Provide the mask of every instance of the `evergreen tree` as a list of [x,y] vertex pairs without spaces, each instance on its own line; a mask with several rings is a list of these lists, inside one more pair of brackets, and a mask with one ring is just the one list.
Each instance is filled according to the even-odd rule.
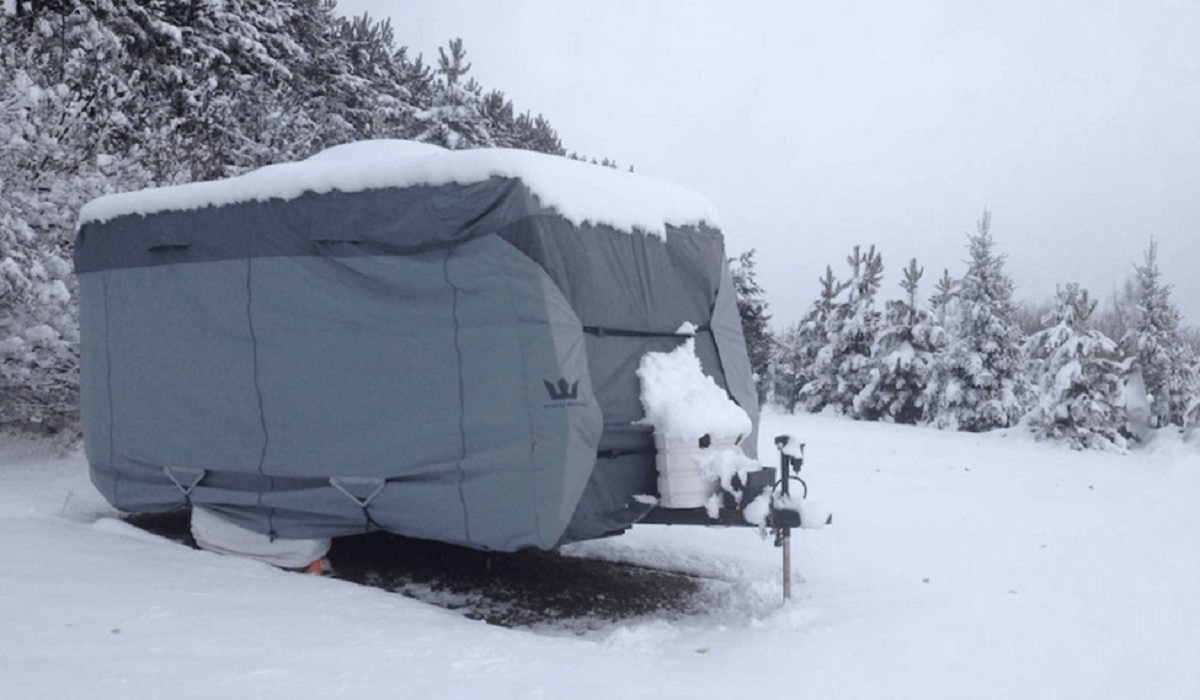
[[1086,328],[1097,304],[1078,284],[1071,283],[1058,290],[1056,308],[1045,317],[1044,328],[1026,340],[1025,351],[1038,369],[1036,380],[1038,400],[1029,417],[1030,429],[1043,437],[1068,440],[1074,448],[1124,449],[1126,443],[1122,434],[1126,424],[1123,397],[1127,365],[1117,360],[1117,344],[1098,330]]
[[501,148],[517,148],[519,142],[516,119],[512,102],[505,98],[504,94],[496,89],[484,95],[480,104],[480,110],[487,123],[487,128],[492,137],[494,145]]
[[935,316],[938,323],[944,327],[953,319],[956,299],[958,295],[958,284],[950,275],[948,269],[944,269],[942,277],[937,281],[934,295],[929,299],[930,307]]
[[466,54],[461,38],[456,38],[449,43],[449,54],[445,49],[439,48],[438,80],[434,87],[430,107],[415,114],[423,129],[416,140],[429,142],[454,150],[490,146],[494,145],[491,136],[487,129],[487,120],[482,111],[482,88],[472,79],[464,82],[463,78],[469,71],[472,65],[466,62]]
[[480,111],[486,121],[486,129],[492,138],[494,145],[498,147],[523,149],[554,155],[565,155],[560,139],[548,121],[541,114],[534,118],[527,112],[514,116],[514,106],[500,91],[492,91],[483,97],[480,103]]
[[1122,340],[1122,346],[1133,361],[1133,369],[1141,374],[1150,404],[1152,427],[1164,427],[1168,425],[1182,425],[1196,395],[1194,370],[1195,354],[1182,337],[1179,325],[1180,315],[1170,298],[1171,286],[1163,283],[1157,263],[1157,244],[1152,240],[1145,254],[1145,265],[1136,266],[1137,304],[1134,325]]
[[554,155],[565,155],[565,151],[557,134],[547,119],[540,114],[531,118],[528,111],[516,117],[516,134],[517,140],[516,147],[528,150]]
[[21,3],[17,15],[0,15],[0,423],[37,424],[56,432],[76,421],[78,313],[72,297],[76,283],[69,263],[78,208],[90,198],[144,181],[136,167],[124,164],[113,155],[124,149],[132,137],[123,110],[128,110],[127,87],[120,76],[105,72],[106,67],[120,63],[125,52],[119,40],[92,10],[112,12],[111,3],[63,2],[51,4]]
[[227,0],[221,3],[126,0],[112,27],[119,32],[132,63],[127,68],[138,109],[129,115],[146,149],[141,158],[161,185],[226,177],[274,160],[248,128],[264,115],[276,113],[280,94],[287,93],[296,79],[291,70],[304,53],[289,32],[297,12],[295,3],[266,0]]
[[927,392],[934,370],[935,356],[944,343],[944,333],[931,312],[919,307],[917,299],[919,283],[924,271],[913,258],[903,272],[904,277],[900,284],[905,293],[904,299],[888,301],[886,309],[886,324],[879,334],[873,352],[873,364],[868,385],[860,394],[856,402],[856,412],[861,418],[909,424],[927,420]]
[[333,0],[305,0],[289,24],[303,52],[291,70],[296,79],[291,84],[271,95],[269,108],[262,113],[263,127],[255,137],[268,145],[278,161],[289,161],[301,159],[334,145],[369,138],[409,138],[413,129],[412,83],[408,81],[406,53],[395,51],[391,26],[388,21],[377,22],[367,15],[351,18],[336,16]]
[[858,416],[854,403],[861,391],[869,385],[871,353],[881,318],[874,306],[874,298],[882,281],[883,261],[873,245],[865,254],[856,245],[847,260],[852,270],[852,276],[843,288],[847,295],[844,302],[836,302],[825,320],[824,329],[826,344],[817,350],[810,372],[812,378],[801,388],[800,397],[808,411],[815,412],[832,405],[842,414]]
[[773,343],[768,326],[767,304],[763,298],[763,291],[757,282],[754,257],[756,251],[752,249],[729,261],[737,300],[737,304],[750,361],[751,369],[755,376],[760,406],[764,403],[767,389],[766,377],[768,372],[773,348]]
[[798,390],[802,383],[799,379],[799,349],[798,345],[800,322],[786,326],[775,338],[767,376],[769,382],[767,392],[769,402],[791,413],[795,410]]
[[933,391],[931,408],[940,427],[976,432],[1011,426],[1022,416],[1029,397],[1029,386],[1022,360],[1020,332],[1013,319],[1012,284],[1003,268],[1004,256],[995,254],[990,229],[990,213],[985,210],[976,234],[968,236],[970,257],[967,271],[959,285],[956,310],[948,323],[948,343],[938,362],[937,385]]
[[1104,334],[1120,343],[1127,333],[1132,329],[1137,316],[1137,286],[1135,275],[1131,275],[1124,280],[1120,286],[1114,286],[1108,303],[1100,308],[1093,321],[1092,325],[1101,330]]
[[1190,402],[1184,413],[1184,428],[1190,432],[1194,432],[1200,428],[1200,359],[1192,366],[1192,373],[1194,378],[1192,397]]
[[839,281],[833,274],[831,266],[827,266],[825,275],[818,280],[821,287],[819,296],[805,316],[795,325],[784,333],[776,366],[776,395],[782,397],[788,411],[793,412],[800,399],[800,390],[810,382],[817,380],[814,373],[818,354],[829,342],[827,326],[838,307],[838,299],[848,283]]

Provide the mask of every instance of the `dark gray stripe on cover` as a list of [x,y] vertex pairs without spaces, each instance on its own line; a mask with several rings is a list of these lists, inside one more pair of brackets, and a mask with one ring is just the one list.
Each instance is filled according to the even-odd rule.
[[[106,222],[85,222],[80,228],[74,255],[76,273],[247,258],[311,256],[340,257],[407,255],[449,247],[493,232],[521,218],[543,212],[536,199],[521,182],[503,177],[482,182],[353,192],[306,193],[293,200],[256,201],[194,210],[125,215]],[[462,207],[462,201],[479,202],[477,207]],[[249,233],[249,247],[244,237]]]

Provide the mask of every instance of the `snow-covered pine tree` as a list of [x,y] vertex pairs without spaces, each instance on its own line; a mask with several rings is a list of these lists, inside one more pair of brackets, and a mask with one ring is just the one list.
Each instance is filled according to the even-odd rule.
[[1152,239],[1144,257],[1145,265],[1135,266],[1136,276],[1137,301],[1134,324],[1121,341],[1122,348],[1133,361],[1133,371],[1139,372],[1144,383],[1151,413],[1151,428],[1185,424],[1185,416],[1196,397],[1195,376],[1193,366],[1196,360],[1194,351],[1183,339],[1180,328],[1180,314],[1170,298],[1171,285],[1163,283],[1157,263],[1157,243]]
[[565,155],[559,137],[548,121],[541,114],[533,118],[528,111],[516,116],[512,102],[506,99],[503,93],[496,89],[483,96],[480,105],[480,111],[485,118],[487,131],[491,135],[494,145],[498,147],[523,149],[555,155]]
[[818,279],[821,288],[819,296],[802,319],[784,332],[774,364],[775,387],[774,393],[791,413],[800,402],[800,390],[807,384],[815,379],[813,372],[817,356],[820,350],[828,344],[827,324],[838,305],[838,299],[848,283],[840,281],[834,276],[831,266],[827,266],[825,275]]
[[540,114],[533,118],[528,111],[518,116],[516,122],[516,128],[517,140],[516,147],[537,152],[553,155],[565,155],[566,152],[561,143],[559,136],[548,120]]
[[767,375],[768,385],[766,393],[768,403],[792,413],[795,409],[799,384],[797,379],[798,341],[800,322],[787,325],[779,334],[774,335],[774,342]]
[[330,85],[320,81],[311,82],[310,99],[316,101],[327,95],[329,100],[328,118],[323,121],[334,134],[340,128],[348,134],[339,138],[331,135],[321,147],[366,138],[415,138],[424,127],[415,117],[416,112],[431,105],[434,80],[433,70],[420,59],[409,60],[406,47],[396,48],[389,20],[377,21],[365,14],[354,18],[334,17],[328,22],[332,29],[327,42],[329,58],[315,56],[314,63],[319,67],[336,66]]
[[826,318],[824,332],[827,340],[825,345],[817,350],[810,370],[811,380],[800,389],[800,397],[809,412],[818,412],[831,405],[844,415],[855,415],[855,399],[870,381],[871,354],[881,319],[880,313],[874,308],[874,298],[882,281],[883,267],[882,257],[872,245],[865,255],[857,245],[847,259],[853,274],[843,288],[847,295],[845,302],[836,302]]
[[335,16],[333,3],[320,0],[300,0],[286,22],[287,31],[295,40],[300,52],[288,62],[291,81],[266,85],[259,111],[249,114],[243,129],[247,138],[258,145],[265,162],[282,162],[300,160],[331,146],[367,137],[379,123],[389,123],[399,99],[391,98],[382,103],[377,98],[377,81],[388,86],[391,46],[384,40],[390,38],[388,24],[374,22],[366,15],[352,20]]
[[518,143],[516,119],[512,102],[504,97],[504,93],[498,90],[492,90],[483,96],[480,103],[480,110],[486,121],[488,130],[492,137],[494,145],[501,148],[516,148]]
[[230,176],[272,162],[313,151],[314,129],[302,96],[311,77],[308,49],[300,44],[328,31],[316,0],[225,0],[221,2],[156,2],[133,0],[103,0],[112,11],[104,14],[104,25],[120,37],[125,59],[104,69],[124,78],[132,108],[123,112],[135,139],[129,144],[128,155],[152,174],[154,184],[172,184]]
[[770,316],[767,312],[767,303],[763,298],[763,291],[757,282],[754,257],[756,250],[752,249],[729,261],[738,308],[752,371],[755,375],[760,406],[764,403],[767,391],[766,379],[773,349],[773,341],[768,326]]
[[1114,285],[1107,303],[1100,307],[1092,322],[1093,326],[1100,330],[1108,337],[1120,343],[1132,327],[1136,318],[1137,296],[1136,275],[1130,275],[1118,286]]
[[109,69],[127,58],[120,41],[93,12],[112,12],[112,3],[63,2],[52,5],[23,4],[19,15],[0,15],[0,423],[36,424],[53,431],[72,427],[77,413],[77,370],[78,312],[71,295],[76,283],[69,263],[78,208],[90,198],[145,181],[138,168],[117,158],[133,137],[125,113],[129,108],[127,82]]
[[975,235],[968,235],[970,258],[967,271],[959,284],[955,313],[948,320],[946,349],[939,358],[937,369],[937,385],[932,397],[931,407],[938,427],[976,432],[1011,426],[1023,416],[1029,397],[1029,384],[1025,372],[1021,348],[1022,338],[1013,318],[1012,293],[1014,285],[1003,270],[1004,256],[996,254],[990,231],[990,213],[985,210]]
[[1025,352],[1039,370],[1036,376],[1037,403],[1028,418],[1031,429],[1041,437],[1066,440],[1076,449],[1122,449],[1127,445],[1122,433],[1126,425],[1123,397],[1127,364],[1118,359],[1117,343],[1098,330],[1086,328],[1097,304],[1078,284],[1070,283],[1058,290],[1056,308],[1044,318],[1044,329],[1032,335],[1025,342]]
[[433,143],[453,150],[492,146],[493,140],[487,129],[488,121],[482,111],[482,89],[472,78],[463,82],[472,65],[466,62],[466,54],[461,37],[449,41],[449,53],[443,48],[439,48],[439,66],[437,70],[438,79],[433,91],[430,106],[414,115],[423,126],[417,140]]
[[1200,353],[1196,362],[1193,366],[1192,371],[1194,379],[1193,387],[1192,398],[1184,413],[1184,429],[1193,434],[1200,429]]
[[[29,217],[37,223],[47,222],[40,211],[46,201],[0,186],[0,424],[11,423],[41,425],[55,432],[74,423],[77,404],[77,313],[71,302],[69,255],[47,235],[30,225]],[[0,182],[4,182],[5,163],[0,158]]]
[[958,282],[951,277],[948,269],[944,269],[942,277],[937,280],[934,294],[930,297],[929,305],[937,320],[944,328],[952,321],[955,309],[955,304],[958,294]]
[[1193,383],[1193,389],[1191,402],[1185,412],[1185,430],[1194,435],[1200,431],[1200,328],[1192,327],[1188,329],[1190,334],[1189,343],[1193,349],[1195,361],[1192,367]]
[[301,44],[302,32],[320,30],[315,24],[328,18],[320,15],[313,0],[225,0],[215,18],[211,43],[229,57],[227,85],[238,92],[220,95],[216,103],[218,110],[227,112],[227,122],[218,127],[224,140],[217,157],[223,164],[221,176],[237,174],[272,163],[302,158],[318,150],[309,140],[314,131],[309,111],[302,108],[303,98],[311,85],[299,71],[307,65],[308,49]]
[[864,419],[913,424],[927,420],[927,391],[933,374],[935,356],[944,343],[944,333],[933,314],[918,305],[918,290],[923,271],[914,257],[905,269],[900,284],[906,295],[903,299],[887,301],[885,323],[876,340],[869,382],[856,399],[855,414]]

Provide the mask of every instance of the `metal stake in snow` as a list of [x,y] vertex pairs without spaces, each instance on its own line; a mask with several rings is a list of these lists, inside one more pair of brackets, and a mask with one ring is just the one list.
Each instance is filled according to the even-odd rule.
[[791,596],[791,547],[790,528],[784,528],[781,533],[782,559],[782,581],[783,597],[785,601],[790,600]]
[[[794,465],[798,473],[803,463],[804,443],[795,443],[791,436],[783,435],[775,437],[775,444],[780,453],[780,482],[784,504],[788,503],[790,494],[791,469]],[[785,601],[791,599],[791,539],[790,534],[792,524],[789,519],[781,517],[782,512],[772,509],[776,528],[776,546],[782,547],[782,577],[783,597]]]

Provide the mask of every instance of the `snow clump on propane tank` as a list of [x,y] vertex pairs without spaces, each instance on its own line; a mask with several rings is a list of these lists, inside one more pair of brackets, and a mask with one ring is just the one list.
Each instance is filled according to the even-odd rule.
[[752,428],[750,417],[703,370],[695,351],[695,340],[691,337],[670,353],[651,352],[644,354],[636,373],[641,383],[641,400],[646,416],[640,423],[653,425],[656,431],[666,440],[695,441],[707,434],[716,439],[749,435]]

